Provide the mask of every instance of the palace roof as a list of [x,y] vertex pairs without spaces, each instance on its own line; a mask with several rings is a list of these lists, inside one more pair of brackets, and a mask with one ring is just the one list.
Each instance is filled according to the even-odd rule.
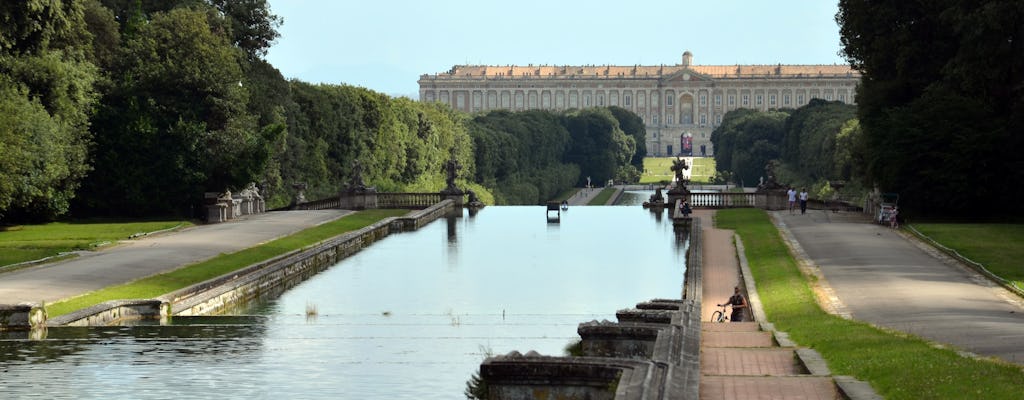
[[847,65],[778,65],[699,65],[619,66],[605,65],[571,66],[529,65],[525,66],[461,65],[453,66],[449,71],[432,75],[422,75],[422,79],[434,78],[439,79],[536,78],[576,78],[580,79],[619,78],[657,78],[687,71],[711,78],[763,78],[860,77],[860,73]]

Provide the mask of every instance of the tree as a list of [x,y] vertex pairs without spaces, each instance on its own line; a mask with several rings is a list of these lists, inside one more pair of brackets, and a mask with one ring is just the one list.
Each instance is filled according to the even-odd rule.
[[153,14],[152,19],[125,40],[115,71],[115,88],[105,97],[103,106],[95,121],[97,145],[94,149],[96,172],[90,176],[88,206],[98,211],[144,215],[158,213],[185,213],[200,200],[204,191],[217,192],[232,188],[239,189],[260,175],[270,155],[269,143],[282,132],[278,129],[257,129],[257,117],[246,111],[249,94],[242,83],[241,52],[230,44],[221,26],[225,23],[214,10],[199,8],[179,8]]
[[269,47],[280,34],[275,30],[284,22],[281,18],[271,13],[267,0],[210,0],[213,5],[224,14],[230,24],[232,40],[234,44],[245,52],[250,60],[260,59],[265,56]]
[[647,154],[646,147],[647,133],[642,119],[636,114],[626,109],[612,105],[609,110],[619,123],[620,127],[625,134],[633,138],[635,145],[635,150],[630,162],[633,166],[641,170],[643,169],[643,160]]
[[1024,28],[1024,2],[1004,0],[924,2],[841,0],[836,20],[840,23],[843,52],[853,67],[862,71],[863,78],[857,94],[858,114],[863,131],[862,152],[866,170],[866,183],[882,190],[901,193],[901,204],[914,211],[938,214],[977,212],[964,204],[984,203],[983,213],[1021,213],[1015,201],[1024,191],[1019,185],[1004,183],[1024,180],[1024,162],[1016,153],[1024,141],[1018,133],[1024,125]]
[[764,169],[768,162],[780,158],[784,134],[784,125],[789,113],[785,111],[758,112],[753,110],[739,109],[727,113],[723,118],[723,123],[712,132],[711,140],[715,147],[716,168],[721,172],[730,171],[733,178],[739,183],[752,186],[756,184],[764,174]]
[[82,3],[39,0],[0,3],[0,18],[4,23],[0,28],[0,103],[5,121],[0,128],[0,165],[4,166],[0,176],[0,220],[30,220],[51,219],[66,212],[82,178],[89,169],[85,153],[90,137],[88,121],[97,97],[94,87],[98,74],[96,67],[87,58],[91,51],[91,39],[84,20]]

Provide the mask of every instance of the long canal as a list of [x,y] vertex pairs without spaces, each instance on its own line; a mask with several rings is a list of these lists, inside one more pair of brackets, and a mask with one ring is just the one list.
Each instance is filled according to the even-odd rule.
[[[25,333],[8,333],[0,342],[0,390],[6,398],[184,398],[348,398],[462,399],[466,382],[487,355],[534,350],[547,355],[563,355],[566,346],[578,339],[577,324],[591,320],[614,319],[615,311],[652,298],[680,298],[685,270],[685,243],[678,243],[669,218],[635,207],[574,207],[562,213],[558,223],[548,221],[543,207],[488,207],[473,215],[439,220],[417,231],[390,236],[280,296],[233,311],[233,316],[174,319],[173,325],[48,329],[45,340],[28,339]],[[623,201],[634,205],[646,199],[649,192],[627,193]]]

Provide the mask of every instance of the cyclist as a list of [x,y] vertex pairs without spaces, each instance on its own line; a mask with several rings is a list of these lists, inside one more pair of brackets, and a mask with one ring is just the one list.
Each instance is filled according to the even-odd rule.
[[740,289],[738,286],[734,288],[734,294],[730,297],[726,303],[717,305],[720,307],[727,305],[732,305],[732,313],[730,319],[731,322],[741,322],[743,319],[745,309],[749,308],[748,304],[744,296],[740,293]]

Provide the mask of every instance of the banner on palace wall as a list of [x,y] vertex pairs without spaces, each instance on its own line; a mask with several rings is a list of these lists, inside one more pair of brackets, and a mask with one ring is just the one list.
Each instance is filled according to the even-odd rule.
[[681,148],[681,152],[686,155],[692,155],[692,134],[688,133],[683,133],[680,138]]

